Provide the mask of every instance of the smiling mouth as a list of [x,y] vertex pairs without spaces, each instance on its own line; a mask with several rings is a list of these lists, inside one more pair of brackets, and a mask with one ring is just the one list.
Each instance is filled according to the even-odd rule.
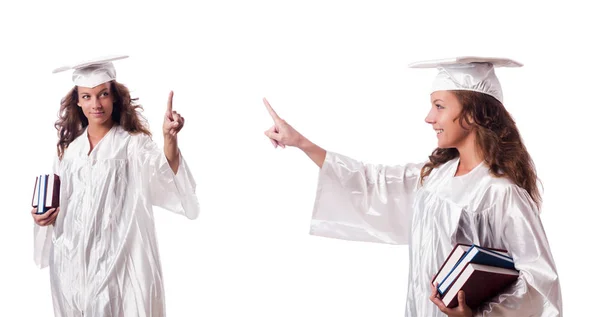
[[440,130],[435,130],[437,135],[441,134],[443,131],[443,129],[438,129]]

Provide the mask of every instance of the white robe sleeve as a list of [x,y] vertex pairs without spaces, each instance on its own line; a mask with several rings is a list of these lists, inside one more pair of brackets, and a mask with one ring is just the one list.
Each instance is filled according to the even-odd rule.
[[37,266],[42,269],[48,266],[49,259],[49,255],[52,242],[53,225],[45,226],[40,226],[34,223],[34,261]]
[[195,181],[187,164],[180,152],[179,158],[179,167],[176,175],[174,174],[163,152],[150,137],[143,135],[140,141],[139,157],[142,168],[140,169],[143,173],[147,173],[144,178],[149,181],[151,204],[185,216],[190,219],[194,219],[198,217],[199,213],[199,203],[195,191],[196,186]]
[[310,234],[315,235],[348,240],[394,244],[407,244],[409,240],[413,198],[420,180],[420,171],[423,164],[410,164],[403,166],[389,166],[365,164],[344,156],[331,152],[327,152],[325,160],[319,174],[318,188],[312,217]]
[[[34,261],[37,266],[42,269],[48,266],[49,262],[49,257],[50,249],[52,245],[52,236],[54,228],[54,225],[43,226],[39,226],[34,221]],[[54,160],[52,171],[54,174],[59,175],[59,167],[60,161],[57,155]]]
[[516,269],[520,271],[520,275],[518,279],[511,287],[478,308],[475,316],[562,316],[562,302],[560,286],[556,268],[537,208],[525,189],[514,186],[507,190],[503,203],[498,204],[495,212],[502,216],[503,227],[502,238],[504,244],[514,260]]

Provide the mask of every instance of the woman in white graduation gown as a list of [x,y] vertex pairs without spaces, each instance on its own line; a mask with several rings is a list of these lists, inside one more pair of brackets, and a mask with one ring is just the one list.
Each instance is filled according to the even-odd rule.
[[194,220],[199,214],[199,204],[195,194],[195,181],[177,146],[177,136],[184,124],[184,118],[172,109],[172,92],[169,96],[163,127],[164,150],[159,148],[151,138],[146,123],[138,112],[139,107],[125,86],[117,82],[113,61],[127,56],[100,59],[56,70],[74,69],[73,78],[75,87],[62,99],[57,127],[59,138],[54,173],[60,176],[60,207],[39,215],[33,209],[35,242],[35,262],[41,267],[49,266],[55,316],[67,317],[82,316],[96,317],[165,316],[165,307],[163,281],[156,238],[152,206],[159,206]]
[[[437,67],[439,72],[433,83],[430,109],[425,120],[437,132],[438,146],[426,162],[401,166],[388,166],[365,164],[345,156],[324,150],[308,140],[278,116],[268,103],[264,101],[275,122],[274,126],[265,132],[275,146],[292,146],[300,148],[320,167],[318,187],[311,225],[311,234],[334,238],[395,244],[409,244],[410,264],[405,316],[560,316],[562,312],[561,292],[555,265],[539,215],[540,196],[535,169],[513,120],[502,104],[502,91],[493,66],[523,66],[516,62],[505,59],[457,58],[452,59],[414,63],[410,66],[417,68]],[[478,307],[471,308],[464,304],[464,293],[459,295],[459,308],[449,309],[440,301],[431,280],[456,243],[472,244],[509,251],[520,274],[518,280],[501,294]]]

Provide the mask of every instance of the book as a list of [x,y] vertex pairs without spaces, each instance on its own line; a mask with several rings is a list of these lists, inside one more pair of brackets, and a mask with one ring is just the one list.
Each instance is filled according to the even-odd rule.
[[432,284],[441,284],[441,283],[463,256],[467,252],[468,252],[472,245],[461,244],[457,244],[453,249],[444,262],[432,280]]
[[508,287],[518,279],[519,272],[513,269],[509,269],[479,264],[470,263],[464,267],[457,278],[453,282],[441,300],[449,309],[458,306],[458,293],[461,289],[465,294],[466,305],[473,309],[475,309],[482,303],[496,295]]
[[[515,270],[514,262],[506,250],[501,250],[485,248],[476,245],[472,245],[460,258],[456,263],[448,261],[445,264],[453,267],[450,270],[438,285],[438,292],[442,297],[446,292],[450,286],[466,266],[471,263],[480,264],[503,268]],[[454,252],[459,252],[465,249],[461,247],[460,250]],[[455,248],[456,250],[460,248]],[[457,257],[454,256],[453,259]]]
[[44,175],[40,175],[36,177],[32,199],[32,207],[38,208],[37,214],[42,214],[50,209],[59,207],[60,191],[60,180],[58,176],[54,174],[50,175],[46,174]]

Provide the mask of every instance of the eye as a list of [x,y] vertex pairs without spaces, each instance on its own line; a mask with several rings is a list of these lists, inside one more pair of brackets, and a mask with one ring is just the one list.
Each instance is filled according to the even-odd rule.
[[435,105],[438,110],[442,109],[446,109],[444,107],[438,104],[435,104]]
[[81,98],[85,100],[87,100],[91,97],[88,95],[83,95]]
[[108,93],[110,92],[106,91],[102,93],[102,96],[107,96],[110,94]]

